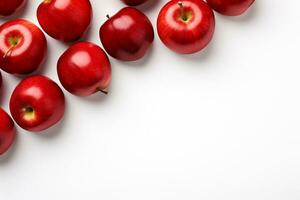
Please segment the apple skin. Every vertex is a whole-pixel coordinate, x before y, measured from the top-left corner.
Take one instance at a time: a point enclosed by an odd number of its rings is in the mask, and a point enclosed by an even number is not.
[[[195,53],[201,50],[206,47],[211,40],[213,36],[215,28],[215,19],[214,14],[212,10],[204,1],[200,0],[184,0],[180,1],[176,0],[171,0],[162,8],[159,14],[157,21],[157,26],[158,34],[162,42],[170,49],[180,54],[190,54]]]
[[[211,8],[220,13],[221,14],[228,16],[237,16],[242,14],[247,11],[250,6],[256,1],[254,0],[207,0],[207,2]]]
[[[13,118],[19,126],[26,130],[33,132],[40,132],[49,128],[54,125],[61,120],[64,114],[65,108],[65,100],[64,95],[61,89],[55,82],[48,78],[40,75],[36,75],[27,78],[21,81],[18,86],[14,90],[10,100],[10,111]]]
[[[148,0],[122,0],[122,2],[130,6],[137,6],[142,4],[146,2]]]
[[[72,46],[64,52],[62,56],[58,59],[57,70],[59,79],[64,88],[71,93],[78,96],[88,96],[93,94],[99,91],[106,93],[110,83],[111,77],[111,67],[110,62],[105,52],[98,46],[92,43],[88,42],[81,42]]]
[[[24,6],[27,0],[0,0],[0,16],[8,16],[13,14]]]
[[[105,49],[109,55],[119,60],[124,61],[135,61],[141,59],[146,53],[152,44],[154,39],[154,32],[153,27],[150,21],[143,13],[138,10],[134,8],[129,7],[125,7],[116,14],[108,19],[101,27],[99,32],[101,41]]]
[[[17,20],[12,20],[5,23],[0,26],[0,68],[8,73],[18,75],[24,75],[29,74],[37,70],[43,62],[45,58],[47,51],[47,42],[44,34],[37,26],[30,22],[26,20],[22,19],[15,19]]]
[[[37,17],[40,24],[42,28],[47,34],[56,39],[65,42],[72,42],[77,40],[81,38],[87,30],[91,22],[92,18],[92,8],[89,0],[44,0],[39,6],[37,12]]]
[[[13,143],[16,136],[16,131],[13,120],[10,117],[1,107],[0,109],[0,148],[0,156],[7,152]]]

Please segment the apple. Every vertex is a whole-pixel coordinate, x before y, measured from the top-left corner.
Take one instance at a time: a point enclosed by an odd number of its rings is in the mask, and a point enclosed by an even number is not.
[[[0,0],[0,16],[7,16],[11,15],[20,9],[25,5],[26,1],[27,0]]]
[[[45,58],[47,50],[47,42],[45,36],[41,30],[37,26],[30,22],[26,20],[22,19],[15,19],[17,20],[12,20],[5,23],[0,26],[0,68],[5,71],[11,74],[22,75],[28,74],[33,72],[38,69],[43,62]]]
[[[204,1],[200,0],[184,0],[180,1],[176,0],[171,0],[161,9],[157,21],[157,28],[159,36],[162,41],[167,47],[176,52],[182,54],[190,54],[195,53],[201,50],[206,47],[211,40],[213,36],[215,28],[215,19],[214,14],[212,10]]]
[[[2,155],[10,148],[14,141],[16,134],[14,123],[8,114],[1,108],[0,109],[0,155]]]
[[[148,0],[123,0],[121,1],[130,6],[137,6],[142,4],[146,2]]]
[[[62,85],[63,85],[66,90],[75,95],[82,96],[88,96],[95,93],[99,91],[107,93],[111,78],[111,66],[108,58],[105,52],[98,46],[92,43],[88,42],[81,42],[72,46],[64,52],[62,56],[58,60],[57,68],[58,76]]]
[[[47,129],[51,127],[61,120],[64,114],[65,108],[65,100],[64,95],[61,89],[55,82],[48,78],[44,76],[40,75],[36,75],[27,78],[21,81],[18,86],[14,90],[10,100],[10,109],[12,116],[18,125],[24,129],[30,131],[35,132],[39,132]]]
[[[81,38],[84,34],[88,28],[91,22],[92,18],[92,8],[89,0],[44,0],[39,6],[37,12],[37,17],[40,24],[42,28],[47,34],[56,39],[65,42],[72,42],[77,40]]]
[[[111,17],[108,16],[108,20],[102,25],[99,32],[101,41],[105,49],[109,55],[119,60],[126,61],[135,61],[141,59],[145,55],[147,51],[150,47],[153,42],[154,38],[154,34],[153,27],[150,21],[143,13],[136,9],[129,7],[121,9],[118,13]]]
[[[229,16],[237,16],[242,14],[246,11],[247,11],[249,7],[253,4],[255,0],[206,0],[210,7],[221,14]]]

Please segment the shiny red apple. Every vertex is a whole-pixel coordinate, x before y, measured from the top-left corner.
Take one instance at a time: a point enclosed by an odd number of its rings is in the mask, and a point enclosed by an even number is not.
[[[148,0],[123,0],[121,1],[130,6],[137,6],[142,4],[146,2]]]
[[[12,20],[5,23],[0,26],[0,68],[5,71],[12,74],[22,75],[31,73],[38,69],[43,62],[45,58],[47,50],[47,42],[45,36],[41,30],[37,26],[30,22],[26,20],[22,19],[15,19],[17,20]]]
[[[8,114],[1,108],[0,109],[0,155],[2,155],[10,148],[14,141],[16,134],[14,123]]]
[[[64,114],[65,108],[65,100],[64,95],[61,89],[55,82],[48,78],[40,75],[36,75],[25,79],[22,81],[20,83],[14,90],[10,100],[10,109],[12,116],[18,125],[24,129],[30,131],[35,132],[39,132],[49,128],[54,125],[61,120]]]
[[[216,11],[224,15],[231,16],[235,16],[243,14],[244,12],[248,10],[249,7],[253,4],[255,0],[206,0],[210,7]]]
[[[88,42],[81,42],[72,46],[63,53],[58,62],[57,67],[58,74],[60,81],[66,90],[75,95],[82,96],[88,96],[96,92],[101,91],[107,93],[109,85],[111,78],[111,66],[108,58],[105,52],[98,46],[92,43]]]
[[[150,47],[153,42],[154,38],[154,34],[153,27],[150,21],[143,13],[136,9],[131,7],[127,7],[122,9],[115,15],[111,17],[101,26],[100,31],[100,38],[103,45],[108,54],[115,58],[119,60],[126,61],[133,61],[141,59],[146,53]]]
[[[92,18],[92,8],[89,0],[44,0],[39,6],[37,12],[37,17],[40,24],[43,29],[47,34],[56,39],[66,42],[70,42],[75,41],[82,37],[87,30],[91,22]]]
[[[191,54],[199,51],[206,47],[211,40],[213,36],[215,27],[215,19],[214,14],[212,10],[204,1],[200,0],[184,0],[180,1],[176,0],[171,0],[162,8],[159,14],[157,21],[157,28],[159,36],[162,41],[167,47],[176,52],[182,54]]]
[[[8,16],[14,13],[23,7],[26,2],[26,0],[0,0],[0,16]]]

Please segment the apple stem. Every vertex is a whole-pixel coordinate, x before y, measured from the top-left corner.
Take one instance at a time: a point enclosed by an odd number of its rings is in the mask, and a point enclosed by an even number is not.
[[[178,1],[178,5],[181,7],[183,7],[183,5],[182,1]]]
[[[180,8],[180,16],[184,22],[185,21],[188,19],[187,13],[186,15],[184,8],[183,3],[182,1],[178,1],[178,4]]]
[[[108,91],[102,90],[98,90],[101,92],[106,95],[108,94]]]
[[[8,55],[9,54],[10,54],[15,46],[13,44],[5,53],[3,56],[4,60]]]
[[[111,17],[107,14],[106,16],[108,20],[110,18]]]
[[[97,88],[97,91],[99,91],[106,95],[108,94],[108,92],[107,88],[105,89]]]
[[[178,1],[178,4],[181,10],[181,15],[183,15],[184,11],[183,2],[182,1]]]

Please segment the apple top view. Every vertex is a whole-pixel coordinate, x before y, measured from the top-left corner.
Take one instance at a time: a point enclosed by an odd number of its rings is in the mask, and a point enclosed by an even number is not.
[[[154,29],[151,21],[144,13],[137,8],[131,7],[124,7],[114,15],[107,15],[106,21],[99,29],[99,37],[104,50],[95,43],[86,41],[76,42],[80,39],[84,40],[87,31],[92,23],[93,15],[93,6],[89,0],[49,0],[41,1],[36,12],[37,19],[42,30],[30,20],[14,17],[20,14],[25,7],[30,8],[32,2],[24,0],[0,0],[0,16],[11,16],[0,27],[0,68],[7,73],[18,76],[22,79],[13,92],[9,101],[11,116],[20,127],[28,131],[41,133],[58,123],[64,117],[65,105],[65,99],[64,94],[59,85],[44,75],[39,75],[41,67],[50,53],[47,49],[47,41],[43,31],[54,39],[58,40],[69,46],[57,60],[57,74],[62,86],[71,94],[84,97],[92,95],[98,91],[108,95],[111,78],[111,64],[108,55],[115,59],[126,62],[131,62],[139,60],[145,57],[154,40]],[[215,19],[214,10],[224,15],[232,16],[241,15],[253,4],[254,0],[172,0],[166,2],[157,16],[157,33],[163,44],[171,50],[179,54],[193,54],[202,50],[208,46],[213,37],[215,29]],[[14,122],[1,108],[0,145],[0,153],[2,154],[7,151],[13,142],[15,134]],[[150,0],[120,0],[128,6],[139,6],[150,2]],[[32,76],[34,72],[38,74]]]
[[[0,0],[0,200],[196,200],[300,200],[300,63],[299,59],[300,29],[300,0],[253,0]]]
[[[61,199],[84,200],[292,200],[300,200],[300,75],[299,46],[300,23],[299,0],[282,1],[276,0],[77,0],[0,0],[0,200],[50,200]]]

